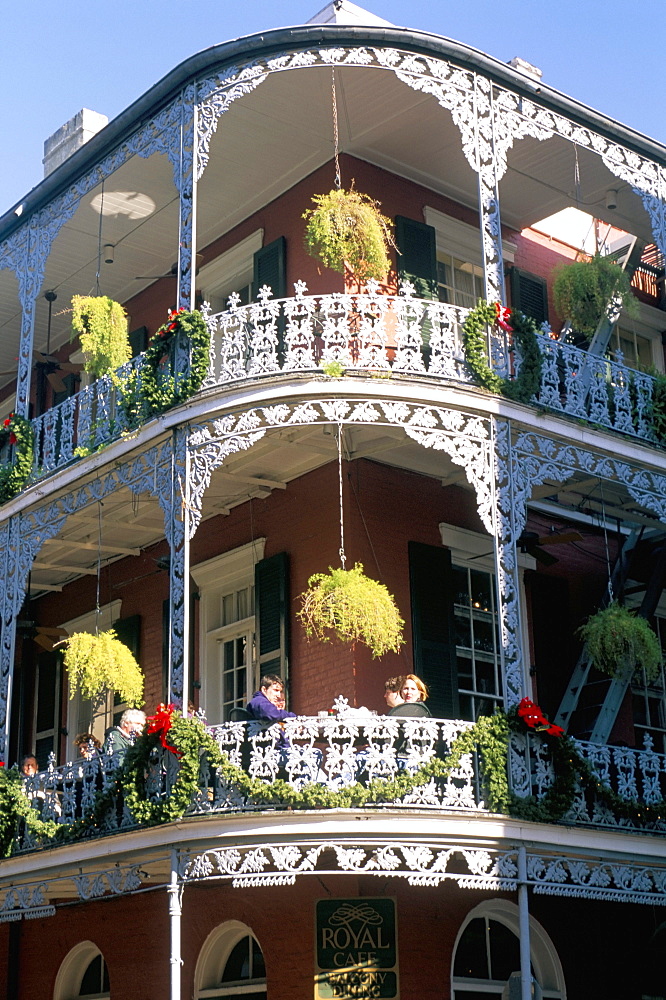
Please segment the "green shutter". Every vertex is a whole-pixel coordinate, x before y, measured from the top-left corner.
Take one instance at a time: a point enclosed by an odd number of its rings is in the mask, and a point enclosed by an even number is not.
[[[286,239],[282,236],[262,248],[254,254],[253,299],[257,299],[259,290],[265,285],[271,286],[273,298],[282,298],[286,296]]]
[[[112,627],[116,633],[117,638],[128,648],[138,663],[140,655],[140,630],[141,616],[137,614],[116,620]]]
[[[510,273],[511,305],[536,321],[538,325],[548,321],[548,307],[547,284],[545,279],[512,266]]]
[[[435,300],[438,296],[435,229],[431,226],[402,216],[395,216],[395,237],[398,250],[397,261],[398,276],[401,281],[408,280],[414,285],[416,297]]]
[[[288,555],[283,552],[257,562],[255,569],[255,626],[259,672],[260,676],[267,673],[279,674],[286,683],[288,675],[288,634],[289,630],[288,611]]]
[[[459,708],[453,605],[451,555],[447,549],[410,541],[409,550],[410,584],[414,672],[426,682],[430,691],[428,705],[433,716],[441,718],[458,718]]]

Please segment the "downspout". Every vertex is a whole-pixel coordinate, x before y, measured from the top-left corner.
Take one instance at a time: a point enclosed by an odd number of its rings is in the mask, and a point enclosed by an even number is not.
[[[528,890],[527,879],[527,863],[526,848],[522,845],[518,850],[518,880],[519,884],[518,891],[520,959],[521,985],[521,1000],[532,1000],[531,954],[530,935]]]
[[[168,889],[170,926],[170,1000],[181,1000],[181,968],[183,963],[181,956],[181,926],[182,904],[182,888],[179,884],[178,861],[178,853],[176,849],[171,849],[171,875]]]

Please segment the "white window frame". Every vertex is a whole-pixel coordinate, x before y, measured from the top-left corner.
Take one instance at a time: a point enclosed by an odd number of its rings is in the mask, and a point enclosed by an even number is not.
[[[266,980],[250,981],[246,984],[223,986],[220,983],[228,960],[234,947],[245,937],[253,938],[261,948],[260,942],[249,926],[237,920],[230,920],[214,929],[208,936],[201,949],[196,965],[194,981],[194,997],[198,1000],[205,1000],[209,997],[221,997],[226,992],[234,994],[247,994],[250,998],[253,994],[266,992]]]
[[[99,615],[93,610],[62,623],[61,627],[67,631],[68,635],[79,632],[95,633],[97,627],[99,631],[107,631],[121,616],[122,601],[117,599],[101,607]],[[68,698],[66,759],[70,761],[79,756],[73,741],[79,733],[90,731],[88,722],[80,729],[83,718],[89,718],[91,713],[91,701],[83,699],[78,690],[72,699]],[[96,712],[92,733],[103,743],[106,730],[113,724],[113,716],[118,710],[128,706],[114,706],[114,694],[109,691],[104,706]]]
[[[637,317],[629,316],[626,312],[622,312],[611,336],[610,349],[615,351],[616,334],[618,328],[637,335],[649,341],[651,350],[651,364],[660,372],[664,372],[664,353],[662,341],[662,335],[666,330],[666,316],[663,311],[639,301],[639,313]],[[624,363],[630,367],[634,367],[634,362],[625,358]]]
[[[221,680],[219,658],[219,648],[221,643],[247,635],[248,649],[246,690],[249,700],[258,681],[258,670],[254,639],[255,623],[255,613],[244,619],[222,626],[212,612],[213,605],[222,600],[223,596],[254,585],[255,564],[263,558],[266,538],[260,538],[190,568],[199,592],[199,655],[200,705],[206,714],[208,723],[212,725],[219,724],[222,720]]]
[[[97,956],[101,955],[104,962],[104,955],[92,941],[86,940],[73,947],[61,964],[57,973],[53,996],[54,1000],[79,1000],[82,980],[90,964]],[[111,994],[98,994],[95,1000],[109,1000]]]
[[[225,310],[228,297],[231,293],[252,283],[254,275],[254,254],[263,247],[264,229],[258,229],[209,263],[201,267],[197,276],[197,285],[203,301],[210,303],[213,314]]]
[[[451,997],[464,996],[465,992],[486,992],[490,998],[503,996],[496,986],[489,986],[495,981],[456,978],[453,973],[458,945],[468,925],[475,919],[488,919],[503,924],[520,940],[519,911],[517,905],[507,900],[494,899],[480,903],[468,913],[458,932],[453,950],[451,965]],[[540,985],[542,1000],[566,1000],[566,989],[564,975],[560,960],[554,945],[547,933],[534,917],[529,915],[530,955],[534,975]]]
[[[494,540],[492,536],[457,527],[443,522],[439,524],[439,528],[442,545],[450,550],[452,565],[473,569],[480,569],[493,575],[497,589],[497,578],[494,551]],[[519,571],[519,602],[522,627],[523,671],[523,684],[525,690],[532,691],[532,682],[529,673],[530,645],[527,624],[527,606],[524,577],[525,570],[537,568],[536,558],[519,551],[517,555],[517,563]],[[505,695],[505,677],[502,676],[503,695]],[[498,648],[498,653],[501,669],[501,652]],[[498,625],[501,633],[501,624],[498,619]]]

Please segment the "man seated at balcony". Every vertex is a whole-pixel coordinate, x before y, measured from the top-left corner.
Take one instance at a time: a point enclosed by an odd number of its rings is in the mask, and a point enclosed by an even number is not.
[[[283,721],[288,718],[296,718],[295,713],[288,711],[283,707],[285,703],[283,682],[279,676],[275,674],[262,675],[259,689],[247,704],[247,711],[252,718],[258,721],[274,723]]]
[[[387,708],[387,714],[392,714],[391,710],[403,704],[403,699],[400,693],[404,683],[404,677],[400,674],[399,676],[389,677],[385,682],[384,696]]]
[[[110,756],[115,755],[120,765],[129,748],[132,747],[137,737],[142,731],[146,722],[145,712],[135,709],[127,709],[122,714],[118,724],[106,730],[104,744],[104,753]]]

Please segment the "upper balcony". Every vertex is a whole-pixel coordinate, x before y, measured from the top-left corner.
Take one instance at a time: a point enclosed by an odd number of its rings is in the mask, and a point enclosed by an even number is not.
[[[416,297],[408,284],[400,295],[386,294],[375,284],[362,293],[309,294],[303,282],[297,282],[294,296],[275,300],[266,286],[257,301],[244,306],[232,295],[228,309],[215,314],[203,307],[211,337],[209,365],[201,387],[213,409],[225,404],[240,387],[285,376],[302,380],[325,379],[338,389],[342,379],[357,377],[403,381],[423,380],[435,394],[440,387],[474,389],[483,384],[465,351],[464,323],[472,310]],[[657,447],[663,447],[659,431],[662,405],[657,377],[625,366],[620,353],[615,360],[593,355],[543,330],[537,333],[538,361],[532,355],[525,360],[520,342],[498,324],[486,328],[486,351],[490,371],[509,385],[508,395],[542,411],[573,418]],[[142,398],[142,359],[141,355],[112,375],[102,377],[33,420],[36,444],[31,482],[36,482],[134,432],[150,418]],[[179,344],[165,359],[161,377],[179,379],[188,375],[192,361],[187,344]]]

